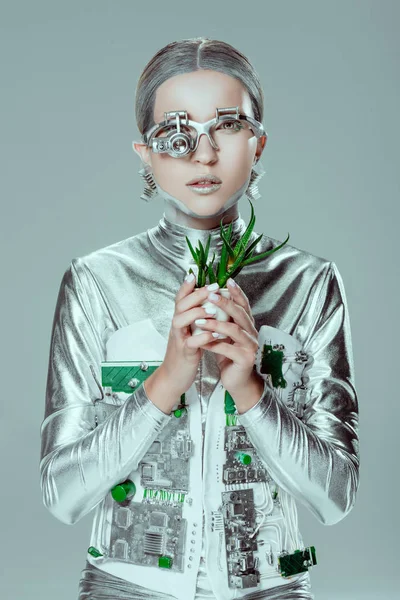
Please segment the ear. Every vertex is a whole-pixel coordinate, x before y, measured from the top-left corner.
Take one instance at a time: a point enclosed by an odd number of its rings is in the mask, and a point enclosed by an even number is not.
[[[267,134],[266,134],[262,136],[257,140],[257,145],[255,159],[256,157],[257,161],[259,160],[264,149],[268,138]]]
[[[151,165],[151,161],[149,149],[147,145],[143,143],[133,141],[132,143],[132,147],[133,149],[138,155],[141,158],[142,162]]]

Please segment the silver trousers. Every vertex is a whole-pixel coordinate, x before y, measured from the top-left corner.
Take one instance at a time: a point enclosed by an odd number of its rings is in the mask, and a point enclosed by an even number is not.
[[[79,593],[78,600],[108,600],[112,599],[125,600],[177,600],[173,595],[161,594],[106,573],[92,565],[87,560],[86,568],[82,570],[81,577],[79,584]],[[315,600],[314,594],[311,595],[309,578],[303,580],[300,578],[292,583],[270,589],[249,594],[243,597],[241,600]],[[216,598],[207,594],[202,595],[201,590],[197,590],[195,600]]]

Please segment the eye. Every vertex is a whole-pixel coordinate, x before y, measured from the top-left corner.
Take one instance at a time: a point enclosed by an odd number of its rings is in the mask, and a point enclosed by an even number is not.
[[[223,121],[218,128],[218,130],[233,131],[239,131],[244,128],[240,121],[236,120],[231,120],[233,121]]]

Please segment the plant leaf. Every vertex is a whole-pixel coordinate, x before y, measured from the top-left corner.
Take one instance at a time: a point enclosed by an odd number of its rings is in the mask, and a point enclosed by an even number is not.
[[[205,257],[205,253],[204,248],[200,240],[199,241],[200,255],[201,267],[204,267],[206,261]]]
[[[263,237],[263,233],[246,249],[246,253],[244,259],[247,259],[249,256],[251,252],[262,238]]]
[[[288,240],[290,236],[289,237],[289,233],[285,241],[281,244],[273,249],[256,256],[248,259],[242,262],[241,266],[243,267],[249,264],[253,263],[266,257],[272,254],[278,250],[285,245]]]
[[[196,253],[188,237],[186,235],[186,240],[193,258],[198,266],[199,266],[198,258],[197,254],[197,250]]]
[[[203,269],[202,269],[200,270],[199,271],[199,288],[204,286],[205,282],[205,273]]]
[[[211,234],[210,234],[207,241],[205,252],[205,263],[207,263],[209,251],[211,239]]]
[[[246,249],[242,249],[240,253],[237,257],[236,259],[231,266],[232,271],[233,270],[236,269],[239,265],[243,265],[243,261],[246,253]]]
[[[218,282],[225,276],[226,272],[226,267],[228,258],[227,249],[227,248],[224,243],[221,251],[221,255],[220,260],[217,277],[218,278]]]
[[[235,258],[235,252],[230,243],[225,233],[221,226],[220,232],[220,236],[222,237],[224,245],[223,247],[226,247],[228,253],[231,258]]]
[[[227,278],[232,277],[230,278],[235,278],[241,271],[243,267],[241,265],[234,270],[229,272]]]
[[[253,231],[255,223],[255,217],[253,205],[250,200],[249,200],[251,207],[251,214],[250,221],[239,243],[240,243],[240,247],[237,252],[238,255],[239,253],[242,248],[246,248],[247,245]]]
[[[208,267],[208,275],[210,284],[215,282],[216,281],[216,277],[214,273],[212,268],[212,264],[209,264]]]

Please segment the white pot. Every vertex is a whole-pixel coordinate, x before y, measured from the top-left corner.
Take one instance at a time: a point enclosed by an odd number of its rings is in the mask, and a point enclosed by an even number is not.
[[[206,308],[210,306],[216,307],[217,311],[215,315],[204,315],[204,318],[211,318],[215,319],[219,321],[229,321],[230,317],[226,312],[215,303],[207,300],[200,306]],[[192,335],[198,335],[202,333],[206,330],[192,322],[191,329]],[[232,298],[231,297],[229,288],[220,288],[215,292],[228,299]],[[220,338],[214,338],[218,340],[229,337],[224,334],[220,333]]]

